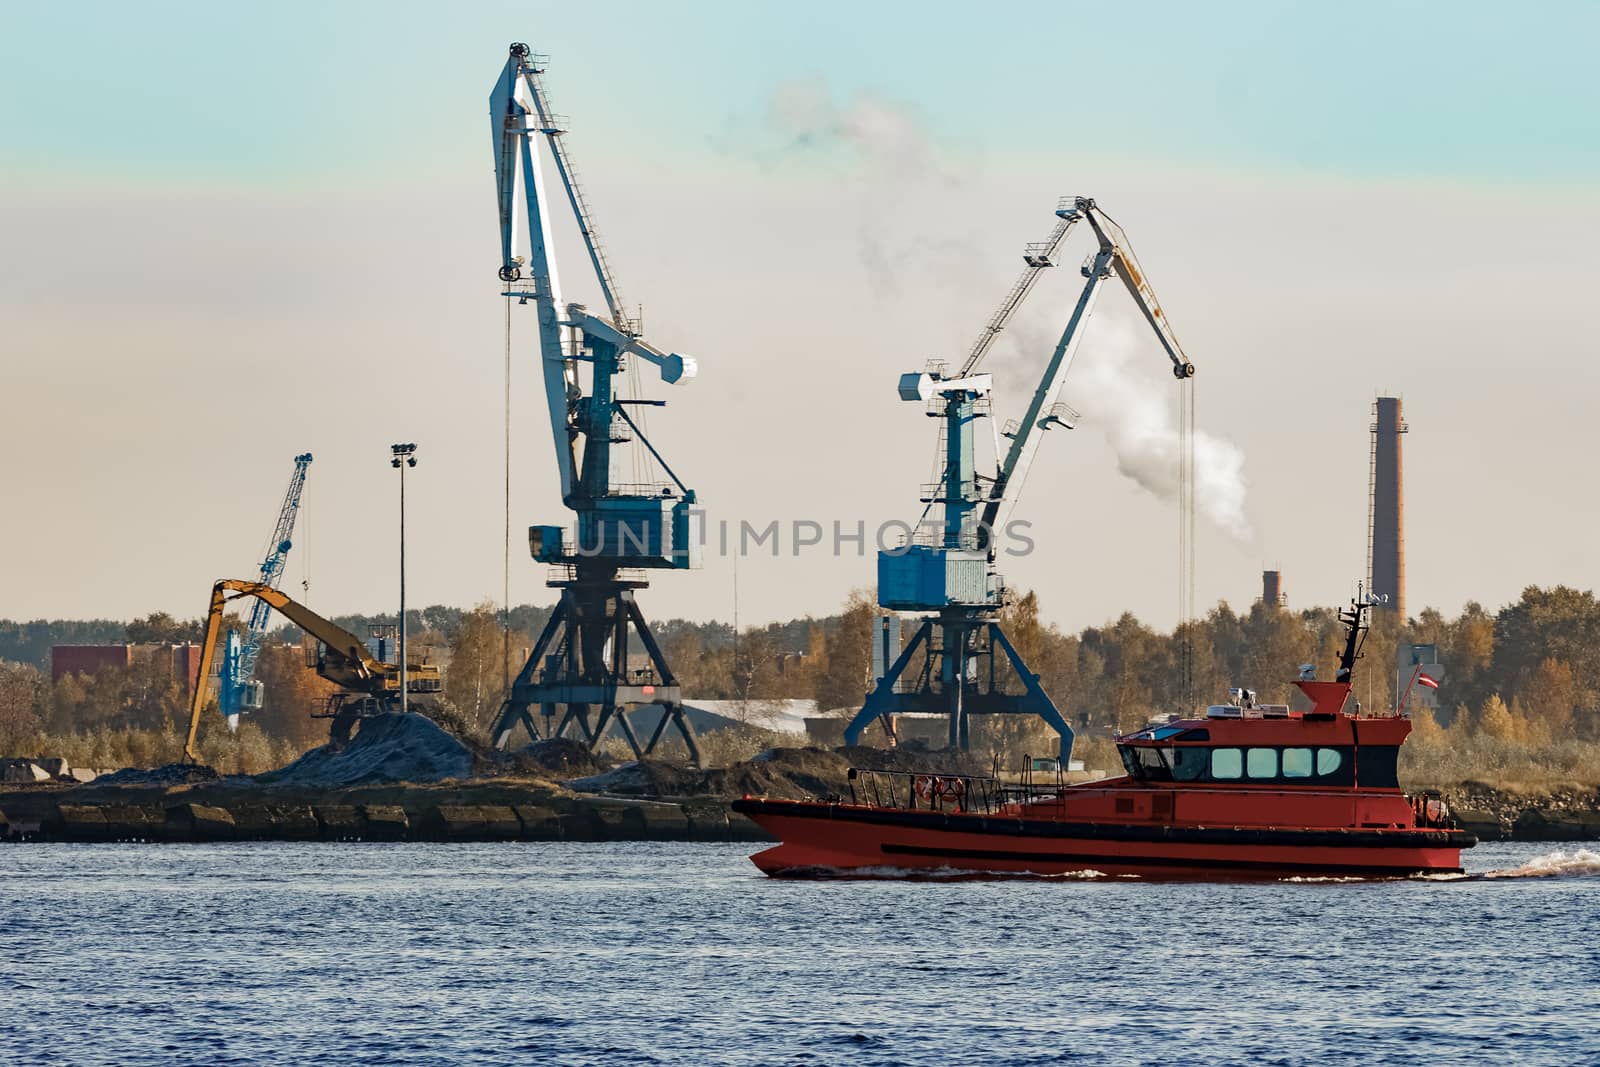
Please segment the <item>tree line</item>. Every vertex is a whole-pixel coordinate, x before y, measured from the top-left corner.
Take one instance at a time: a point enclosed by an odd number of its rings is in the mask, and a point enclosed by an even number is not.
[[[1010,638],[1090,752],[1107,755],[1103,740],[1158,717],[1221,701],[1232,685],[1248,686],[1265,702],[1288,703],[1300,663],[1314,663],[1330,678],[1345,634],[1333,606],[1296,610],[1258,603],[1241,612],[1221,602],[1202,617],[1166,633],[1128,614],[1103,625],[1068,633],[1042,620],[1038,596],[1027,592],[1005,608],[1002,619]],[[1437,691],[1439,711],[1416,713],[1420,741],[1460,748],[1473,738],[1533,750],[1600,739],[1600,602],[1590,590],[1528,587],[1518,600],[1493,613],[1473,602],[1452,618],[1430,608],[1405,622],[1378,610],[1357,670],[1355,697],[1370,710],[1391,709],[1396,699],[1395,651],[1401,641],[1435,644],[1445,670]],[[86,734],[125,731],[170,738],[187,723],[183,686],[151,656],[135,656],[131,666],[50,681],[47,671],[49,644],[115,641],[167,644],[199,639],[200,622],[156,614],[130,622],[0,622],[0,756]],[[687,699],[759,701],[812,698],[824,714],[853,715],[873,682],[872,644],[880,613],[869,594],[857,590],[837,614],[735,630],[726,623],[667,620],[654,628]],[[485,733],[552,609],[528,604],[505,613],[488,603],[465,609],[438,605],[407,613],[413,654],[442,666],[445,679],[442,712],[467,732]],[[256,668],[267,698],[252,720],[267,748],[252,758],[275,758],[320,743],[325,724],[311,718],[332,692],[307,666],[297,629],[282,626],[270,634]],[[975,742],[1004,758],[1053,750],[1048,729],[1032,718],[995,717],[975,722]],[[396,620],[393,615],[339,616],[334,620],[358,635]],[[1003,687],[1019,687],[1004,666],[996,672]],[[205,717],[207,737],[219,733],[214,713]]]

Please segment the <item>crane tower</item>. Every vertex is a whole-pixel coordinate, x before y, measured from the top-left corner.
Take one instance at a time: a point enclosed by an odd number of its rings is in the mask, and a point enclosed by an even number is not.
[[[542,80],[544,61],[516,42],[490,95],[502,255],[499,272],[505,298],[536,307],[541,369],[562,499],[576,517],[575,538],[554,524],[529,529],[531,555],[555,571],[547,584],[562,591],[555,610],[514,682],[493,728],[494,743],[504,749],[520,725],[532,739],[542,736],[530,712],[537,706],[545,722],[543,737],[578,732],[592,747],[615,725],[640,757],[654,750],[670,723],[676,728],[697,763],[700,755],[682,707],[679,687],[634,597],[650,569],[685,569],[699,566],[698,541],[691,528],[696,496],[671,469],[644,433],[644,409],[665,403],[621,395],[620,382],[634,359],[651,364],[668,385],[693,379],[695,360],[663,351],[643,340],[640,318],[628,315],[566,144],[564,121],[553,113]],[[584,245],[605,309],[597,314],[580,303],[564,303],[552,234],[553,215],[561,206],[546,190],[546,148]],[[612,465],[622,446],[636,443],[657,475],[624,484],[613,479]],[[627,716],[631,706],[658,705],[663,710],[648,741],[642,745]],[[636,647],[644,656],[637,667],[630,656]]]
[[[230,631],[224,650],[219,675],[219,708],[230,729],[236,729],[239,717],[244,712],[259,709],[262,703],[262,685],[252,677],[270,615],[270,609],[265,601],[258,600],[252,607],[247,629],[242,638],[237,631]],[[277,589],[290,550],[308,468],[313,458],[310,452],[294,457],[294,469],[256,582],[269,589]]]
[[[1175,379],[1184,384],[1194,373],[1120,227],[1089,198],[1073,197],[1058,202],[1055,224],[1046,239],[1025,247],[1025,270],[989,321],[958,370],[949,375],[942,361],[899,378],[900,399],[923,404],[941,421],[943,476],[922,498],[924,520],[935,506],[943,510],[941,523],[919,522],[907,543],[878,554],[878,604],[891,612],[921,616],[911,639],[887,668],[845,731],[846,744],[856,744],[867,724],[902,712],[947,714],[950,747],[968,748],[971,714],[1034,714],[1044,719],[1059,735],[1061,760],[1070,757],[1073,732],[1003,631],[998,616],[1006,601],[1005,585],[995,567],[998,535],[1003,535],[1044,430],[1073,427],[1075,414],[1057,399],[1103,280],[1113,274],[1120,278],[1169,357]],[[988,416],[993,377],[976,369],[1076,225],[1086,219],[1099,243],[1082,269],[1085,285],[1021,420],[1008,423],[996,440],[997,466],[991,474],[978,470],[975,446],[977,428]],[[1023,691],[1008,693],[1005,663],[1013,672]],[[898,641],[891,636],[885,642],[891,655]]]

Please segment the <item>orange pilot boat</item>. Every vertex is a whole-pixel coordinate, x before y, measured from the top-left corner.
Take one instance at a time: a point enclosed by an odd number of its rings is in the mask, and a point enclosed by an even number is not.
[[[1255,704],[1252,693],[1236,689],[1233,703],[1208,707],[1205,717],[1171,720],[1116,739],[1125,775],[1078,785],[1031,781],[1012,786],[990,777],[851,770],[850,796],[800,801],[746,797],[732,805],[782,842],[751,857],[767,875],[797,877],[851,876],[893,871],[1054,875],[1081,872],[1149,877],[1387,877],[1460,872],[1460,853],[1477,839],[1456,827],[1436,792],[1407,796],[1398,786],[1397,759],[1412,723],[1399,713],[1368,714],[1351,699],[1351,673],[1365,634],[1365,597],[1340,616],[1348,632],[1335,681],[1317,681],[1308,667],[1296,684],[1310,704],[1305,710]]]

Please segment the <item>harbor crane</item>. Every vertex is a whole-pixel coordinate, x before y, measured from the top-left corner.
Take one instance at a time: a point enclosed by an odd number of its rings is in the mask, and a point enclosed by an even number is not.
[[[1005,535],[1021,488],[1044,431],[1057,426],[1073,428],[1075,414],[1057,400],[1103,281],[1114,273],[1124,284],[1171,361],[1173,375],[1181,384],[1195,375],[1120,227],[1089,198],[1075,197],[1058,201],[1055,225],[1045,240],[1026,246],[1024,270],[953,375],[937,360],[925,372],[901,375],[899,398],[928,405],[928,416],[941,418],[942,479],[926,491],[923,516],[905,544],[878,553],[878,605],[889,612],[921,616],[910,642],[899,648],[899,614],[885,617],[874,659],[883,672],[845,732],[846,744],[857,744],[864,727],[880,718],[891,732],[893,714],[946,713],[950,747],[969,748],[969,719],[972,714],[1034,714],[1058,733],[1060,759],[1069,759],[1074,733],[1007,637],[997,617],[1006,602],[1006,588],[995,566],[999,538]],[[977,368],[1079,221],[1087,221],[1099,244],[1081,271],[1086,281],[1023,416],[995,436],[996,467],[992,474],[979,473],[974,446],[978,421],[988,417],[993,377]],[[1006,692],[998,657],[1009,663],[1024,692]],[[930,524],[927,518],[936,505],[942,509],[941,523]]]
[[[241,713],[259,709],[262,704],[262,684],[254,679],[254,670],[271,611],[266,602],[259,600],[253,605],[244,635],[235,630],[229,630],[219,673],[218,706],[231,731],[236,729]],[[309,452],[294,457],[294,468],[265,557],[260,566],[257,582],[271,588],[278,586],[290,550],[308,468],[314,457]]]
[[[314,644],[307,647],[307,666],[340,688],[319,716],[331,719],[330,741],[337,745],[349,740],[356,724],[362,719],[398,709],[402,673],[396,664],[382,661],[359,637],[305,607],[268,583],[235,579],[220,579],[213,585],[201,649],[197,683],[192,694],[189,724],[184,749],[188,761],[199,762],[196,746],[201,715],[207,694],[203,684],[211,668],[227,602],[251,596],[266,613],[274,609],[300,628]],[[442,689],[442,678],[438,665],[410,664],[405,672],[404,684],[408,693],[439,693]]]
[[[680,688],[634,596],[649,570],[699,567],[699,544],[692,528],[696,495],[674,473],[645,434],[644,410],[665,402],[622,397],[618,385],[633,359],[653,365],[668,385],[693,379],[695,360],[658,349],[643,338],[641,318],[627,313],[565,141],[566,123],[552,111],[543,82],[543,58],[515,42],[490,96],[501,246],[500,278],[505,298],[536,307],[540,363],[562,500],[576,516],[576,538],[569,539],[560,525],[538,525],[528,530],[532,558],[554,568],[547,585],[560,590],[559,602],[519,672],[491,731],[496,747],[507,748],[520,725],[531,740],[577,732],[593,747],[616,725],[638,757],[653,752],[670,723],[698,764],[699,750],[681,704]],[[547,148],[605,306],[600,312],[563,300],[551,227],[560,204],[547,192],[542,145]],[[612,481],[616,446],[636,441],[666,476],[628,483]],[[657,704],[663,712],[643,745],[628,719],[629,708]],[[648,665],[635,667],[629,656],[635,640]],[[536,706],[545,722],[542,733],[531,715]]]

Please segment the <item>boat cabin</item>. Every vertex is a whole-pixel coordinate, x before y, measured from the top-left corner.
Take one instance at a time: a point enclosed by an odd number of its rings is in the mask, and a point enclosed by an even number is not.
[[[1302,681],[1296,683],[1312,701],[1312,710],[1298,711],[1283,705],[1256,705],[1249,691],[1234,690],[1234,703],[1210,706],[1204,719],[1187,719],[1158,724],[1116,739],[1119,754],[1130,779],[1137,783],[1203,784],[1207,786],[1387,789],[1398,790],[1398,752],[1412,726],[1409,720],[1396,716],[1371,716],[1343,711],[1349,695],[1349,683]]]

